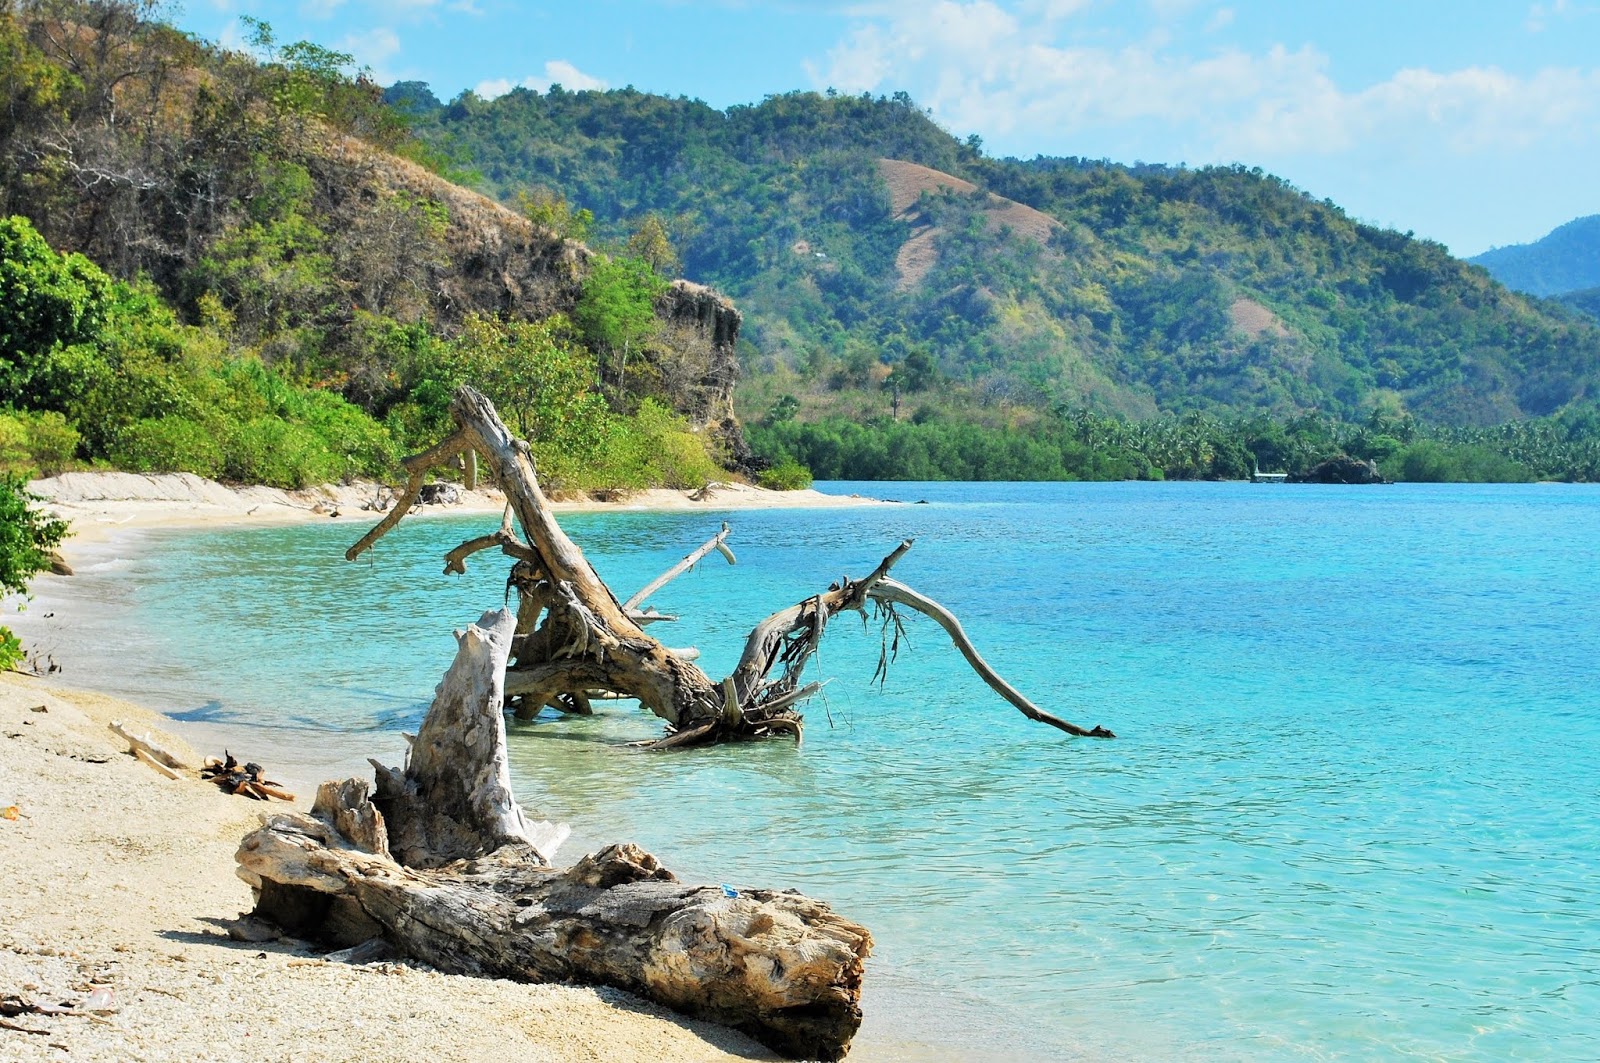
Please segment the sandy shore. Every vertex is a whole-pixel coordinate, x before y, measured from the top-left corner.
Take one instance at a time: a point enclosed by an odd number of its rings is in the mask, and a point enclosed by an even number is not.
[[[229,939],[228,926],[252,904],[249,888],[232,874],[238,840],[255,826],[261,807],[196,780],[169,781],[132,757],[106,724],[115,717],[137,731],[153,732],[195,764],[200,759],[178,734],[186,728],[129,702],[14,673],[0,674],[0,1008],[0,1060],[202,1060],[238,1058],[351,1060],[375,1057],[495,1060],[720,1060],[777,1058],[741,1034],[676,1015],[620,991],[513,983],[444,975],[416,965],[330,963],[301,941],[245,943]],[[63,548],[68,560],[105,551],[125,534],[172,527],[330,520],[372,523],[372,484],[297,491],[226,487],[190,475],[70,474],[30,485],[75,530]],[[561,502],[559,509],[723,509],[873,504],[870,500],[727,485],[698,501],[676,491],[641,492],[616,503]],[[423,507],[421,514],[499,513],[504,502],[495,492],[474,492],[453,505]]]
[[[106,723],[116,717],[136,731],[153,731],[187,758],[195,755],[145,709],[101,695],[66,690],[32,677],[0,674],[0,897],[0,1058],[8,1060],[199,1060],[247,1058],[321,1060],[387,1058],[515,1060],[722,1060],[775,1058],[739,1033],[682,1018],[619,991],[542,986],[443,975],[421,967],[389,963],[358,966],[326,961],[307,945],[292,941],[245,943],[229,939],[226,927],[251,904],[250,890],[233,875],[233,851],[262,808],[197,781],[170,781],[130,756]]]
[[[367,507],[379,496],[379,485],[363,482],[290,491],[266,487],[232,487],[189,474],[150,475],[112,472],[70,473],[31,482],[28,489],[45,500],[47,509],[72,523],[73,536],[63,550],[69,558],[74,545],[101,541],[122,530],[219,525],[267,524],[333,520],[374,524],[382,513]],[[717,483],[701,492],[655,489],[624,494],[611,501],[573,500],[553,502],[555,512],[624,511],[636,510],[713,512],[744,509],[811,508],[889,504],[875,499],[825,494],[814,490],[774,491],[737,483]],[[504,509],[504,495],[493,489],[459,493],[459,502],[419,507],[414,516],[481,513],[498,514]]]

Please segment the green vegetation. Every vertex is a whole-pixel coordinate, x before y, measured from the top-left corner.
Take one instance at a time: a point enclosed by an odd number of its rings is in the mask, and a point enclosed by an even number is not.
[[[1078,158],[994,160],[943,132],[904,94],[881,98],[792,93],[725,110],[633,91],[514,91],[489,103],[468,94],[444,104],[412,85],[401,91],[418,136],[439,151],[472,159],[487,190],[508,200],[529,188],[551,188],[590,211],[595,237],[620,245],[648,218],[688,218],[677,241],[687,275],[732,294],[746,314],[746,377],[739,400],[748,420],[788,393],[800,400],[802,420],[836,416],[859,420],[888,413],[894,391],[915,404],[914,356],[931,362],[948,415],[994,428],[1062,404],[1137,418],[1198,412],[1221,416],[1261,412],[1284,420],[1312,413],[1359,423],[1374,409],[1398,404],[1429,424],[1481,425],[1551,414],[1600,387],[1600,330],[1591,322],[1508,291],[1439,245],[1363,224],[1256,168],[1129,166]],[[905,160],[952,176],[884,166],[879,159]]]
[[[39,500],[26,492],[20,479],[7,475],[0,475],[0,598],[25,594],[31,577],[50,567],[50,554],[66,535],[67,525],[32,507],[30,503]],[[25,659],[21,643],[7,627],[0,625],[0,671],[12,669]]]
[[[248,352],[229,355],[221,338],[209,330],[180,324],[154,291],[115,281],[81,255],[55,253],[25,218],[0,219],[0,459],[10,468],[31,473],[60,471],[76,459],[144,472],[186,470],[209,476],[288,487],[390,471],[394,447],[387,433],[367,415],[332,393],[296,386]]]
[[[485,388],[533,445],[550,487],[570,490],[703,483],[720,472],[659,372],[656,304],[668,285],[655,268],[673,263],[667,221],[639,227],[633,254],[592,255],[549,234],[581,239],[593,216],[556,194],[529,189],[521,208],[539,227],[488,271],[515,274],[498,289],[460,271],[461,249],[504,221],[438,177],[456,164],[411,135],[403,108],[392,108],[348,55],[308,42],[281,43],[266,22],[247,18],[254,57],[197,42],[155,19],[149,0],[13,0],[0,4],[0,467],[30,476],[86,466],[171,471],[288,487],[355,477],[393,477],[398,455],[430,444],[446,431],[449,394],[464,381]]]
[[[1600,478],[1600,412],[1592,409],[1487,428],[1429,427],[1410,417],[1375,413],[1359,426],[1313,417],[1279,421],[1265,416],[1219,417],[1201,414],[1133,421],[1077,410],[1058,409],[1025,428],[1013,429],[939,420],[858,422],[833,418],[811,423],[770,419],[750,430],[752,446],[782,466],[806,465],[818,478],[856,480],[1011,480],[1244,479],[1257,469],[1303,475],[1321,461],[1341,455],[1374,460],[1387,479],[1418,482],[1517,482],[1541,479],[1593,482]]]
[[[444,104],[416,82],[381,90],[343,54],[308,42],[279,43],[266,22],[250,22],[254,56],[206,45],[154,19],[152,0],[5,0],[0,11],[0,389],[0,467],[30,474],[101,464],[285,484],[394,473],[394,459],[442,433],[450,390],[468,380],[486,389],[527,438],[552,488],[698,484],[719,474],[707,441],[741,454],[739,440],[698,430],[679,414],[721,418],[731,369],[716,354],[666,278],[679,268],[738,297],[745,312],[743,409],[774,486],[800,485],[806,475],[1006,478],[1235,476],[1280,435],[1309,453],[1372,453],[1390,475],[1461,478],[1595,475],[1580,412],[1600,391],[1600,326],[1575,310],[1519,297],[1433,244],[1368,226],[1256,169],[1125,166],[1085,159],[996,160],[949,136],[909,99],[790,93],[726,111],[636,92],[515,91],[490,104],[468,94]],[[497,212],[441,177],[474,179],[521,216]],[[1369,431],[1377,410],[1411,434]]]
[[[1600,286],[1560,294],[1556,299],[1560,303],[1592,318],[1600,319]]]

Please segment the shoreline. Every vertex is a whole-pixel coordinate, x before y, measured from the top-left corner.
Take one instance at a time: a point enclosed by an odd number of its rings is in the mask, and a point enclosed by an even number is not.
[[[0,675],[0,810],[16,804],[20,818],[0,822],[0,883],[8,893],[7,918],[0,926],[0,983],[31,1004],[73,1006],[67,1014],[25,1014],[0,1027],[0,1056],[22,1060],[200,1058],[248,1030],[250,1048],[284,1058],[358,1058],[381,1042],[385,1051],[453,1058],[691,1061],[779,1058],[740,1033],[683,1017],[621,991],[441,975],[421,965],[388,963],[357,966],[322,960],[319,951],[298,942],[241,943],[227,938],[227,924],[251,907],[250,889],[235,877],[233,851],[267,806],[222,794],[206,782],[166,779],[132,758],[106,724],[114,717],[138,732],[153,732],[193,764],[220,743],[256,729],[178,719],[160,713],[178,708],[157,689],[119,697],[88,690],[69,653],[62,676]],[[382,515],[358,508],[375,490],[367,484],[298,492],[230,488],[193,477],[77,474],[29,486],[75,528],[61,550],[71,564],[94,574],[142,552],[138,543],[151,532],[312,522],[375,523]],[[642,492],[619,502],[560,502],[557,512],[737,509],[875,504],[873,500],[797,492],[776,493],[729,485],[697,503],[684,492]],[[71,628],[74,614],[103,606],[74,586],[81,577],[39,576],[32,610],[7,617],[26,639],[48,620]],[[317,783],[355,767],[354,750],[329,750],[321,763],[289,763],[278,750],[247,747],[297,793],[296,808],[308,808]],[[503,502],[491,492],[477,492],[460,504],[419,507],[419,515],[500,514]],[[361,738],[364,754],[399,759],[399,737],[375,732]],[[88,992],[108,988],[117,1011],[88,1014]]]
[[[70,561],[77,547],[110,539],[120,531],[268,525],[322,521],[375,525],[385,513],[368,507],[385,487],[369,480],[289,490],[259,486],[230,486],[189,474],[143,474],[116,472],[74,472],[29,482],[26,489],[43,499],[42,507],[73,525],[60,551]],[[778,491],[731,482],[717,482],[700,491],[657,488],[619,494],[615,500],[551,500],[555,514],[599,512],[717,512],[758,509],[821,508],[892,505],[896,503],[855,495],[830,495],[811,489]],[[457,502],[419,506],[407,518],[481,514],[497,517],[504,509],[504,495],[490,487],[468,492],[460,488]]]
[[[236,917],[251,908],[250,889],[234,875],[233,851],[267,806],[226,794],[194,777],[171,781],[133,758],[107,725],[115,718],[136,732],[149,732],[193,765],[199,759],[163,716],[129,702],[16,673],[0,674],[0,864],[7,918],[0,922],[0,983],[22,1011],[0,1023],[0,1057],[16,1061],[210,1058],[220,1050],[274,1058],[365,1058],[373,1052],[432,1058],[513,1058],[536,1060],[764,1060],[778,1058],[740,1033],[683,1017],[616,989],[520,983],[442,974],[413,963],[345,964],[293,939],[242,942],[228,936]],[[312,794],[302,791],[295,807],[307,807]]]

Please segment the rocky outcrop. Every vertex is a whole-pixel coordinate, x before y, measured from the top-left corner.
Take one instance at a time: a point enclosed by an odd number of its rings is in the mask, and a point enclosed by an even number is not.
[[[397,197],[442,206],[443,224],[439,232],[420,236],[412,257],[423,261],[422,275],[414,280],[425,290],[434,315],[448,329],[473,312],[539,318],[574,308],[594,254],[586,247],[535,225],[519,214],[482,195],[452,183],[410,161],[377,150],[352,136],[333,138],[308,159],[328,213],[341,220],[350,231],[394,222],[378,208]]]
[[[741,313],[727,298],[710,288],[678,279],[657,302],[657,314],[662,320],[669,345],[677,348],[685,363],[676,389],[676,407],[699,425],[710,425],[733,419],[733,390],[740,374],[736,347],[743,319]]]
[[[323,157],[324,164],[345,172],[325,174],[325,186],[355,190],[370,204],[398,195],[443,206],[443,254],[435,256],[425,280],[436,319],[448,329],[475,311],[535,319],[575,309],[595,255],[586,245],[553,234],[488,198],[451,183],[416,164],[377,151],[357,139],[341,138]],[[654,364],[657,396],[700,427],[728,424],[739,449],[745,446],[733,412],[733,390],[740,374],[736,349],[743,317],[730,300],[709,287],[676,279],[655,303],[661,327],[656,343],[644,356]],[[368,224],[358,212],[344,211],[353,226]]]
[[[1358,485],[1387,483],[1380,473],[1374,461],[1357,459],[1346,455],[1342,455],[1326,460],[1314,466],[1304,474],[1290,477],[1290,482],[1303,483]]]

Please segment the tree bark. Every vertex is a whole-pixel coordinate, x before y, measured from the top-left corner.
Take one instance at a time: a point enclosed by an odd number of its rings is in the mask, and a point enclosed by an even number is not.
[[[444,971],[534,981],[569,981],[616,986],[691,1015],[737,1028],[794,1058],[842,1059],[861,1021],[859,1001],[864,962],[873,942],[867,929],[833,913],[826,904],[789,891],[682,885],[649,854],[631,845],[612,845],[565,870],[553,870],[510,791],[500,695],[515,617],[502,609],[461,633],[456,657],[415,740],[406,770],[378,767],[377,797],[359,780],[322,784],[311,813],[274,814],[241,842],[239,874],[257,890],[256,913],[299,935],[346,947],[380,937],[398,952]]]

